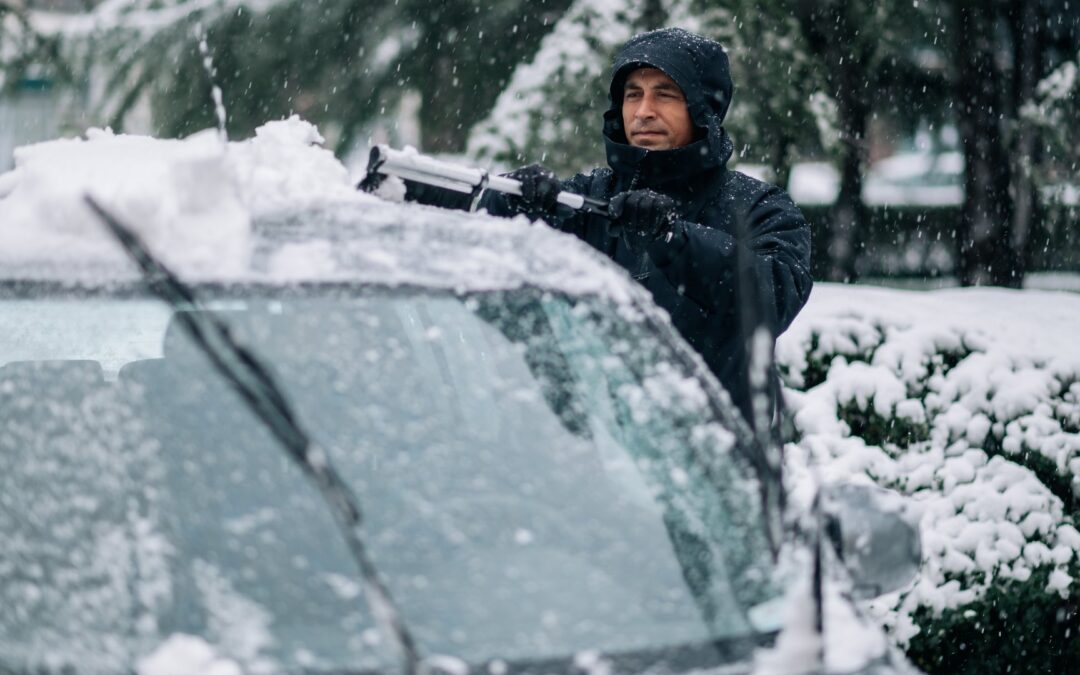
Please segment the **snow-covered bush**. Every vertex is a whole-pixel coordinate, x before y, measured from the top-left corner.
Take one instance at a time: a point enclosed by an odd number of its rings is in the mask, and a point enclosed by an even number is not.
[[[810,306],[780,343],[778,355],[801,440],[788,448],[789,479],[796,485],[819,479],[828,482],[867,479],[910,496],[920,507],[925,559],[922,574],[912,589],[877,600],[871,607],[913,659],[930,672],[1064,672],[1080,663],[1080,644],[1068,637],[1080,629],[1073,581],[1079,573],[1080,534],[1075,526],[1080,500],[1080,359],[1066,350],[1040,349],[1036,335],[1076,330],[1075,322],[1054,320],[1080,309],[1080,296],[994,291],[917,294],[825,286],[814,290],[826,298]],[[991,331],[996,313],[1012,319],[1012,331]],[[1023,304],[1034,317],[1057,302],[1058,310],[1025,325]],[[910,312],[915,301],[925,306]]]

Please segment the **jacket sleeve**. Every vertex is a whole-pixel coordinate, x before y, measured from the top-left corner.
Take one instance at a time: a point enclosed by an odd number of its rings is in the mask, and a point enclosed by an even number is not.
[[[673,285],[708,312],[737,319],[738,302],[743,299],[752,302],[758,321],[763,322],[777,335],[787,328],[808,299],[812,285],[810,270],[810,227],[802,213],[786,193],[775,186],[766,186],[753,194],[746,207],[733,209],[733,235],[722,229],[679,220],[673,230],[677,233],[670,241],[660,240],[650,245],[649,252],[655,263]],[[740,281],[752,287],[739,292]]]

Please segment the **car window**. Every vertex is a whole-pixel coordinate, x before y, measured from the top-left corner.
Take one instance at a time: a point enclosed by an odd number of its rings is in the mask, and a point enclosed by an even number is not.
[[[662,338],[603,302],[571,299],[528,289],[463,296],[416,291],[319,289],[283,295],[261,289],[219,290],[210,307],[269,362],[307,430],[331,457],[360,498],[370,550],[424,656],[445,653],[471,662],[559,659],[587,649],[614,653],[662,650],[751,634],[747,608],[770,597],[769,560],[753,477],[733,450],[734,437],[710,418],[701,384],[677,368]],[[0,605],[0,665],[17,669],[68,663],[107,670],[138,658],[174,632],[197,635],[250,669],[390,668],[397,658],[364,602],[360,580],[325,506],[274,441],[176,324],[142,308],[140,298],[96,298],[94,302],[117,317],[144,312],[143,335],[160,334],[160,349],[134,348],[112,378],[92,354],[64,349],[5,361],[0,371],[0,501],[0,534],[9,545],[0,554]],[[55,317],[58,298],[37,298],[34,317]],[[99,350],[115,358],[124,352],[122,339]],[[81,344],[85,326],[70,335]]]
[[[132,361],[161,356],[162,338],[171,314],[170,310],[158,300],[146,298],[132,298],[122,303],[107,298],[93,297],[54,297],[47,302],[27,297],[3,297],[0,292],[0,325],[5,327],[0,333],[0,366],[9,362],[55,360],[86,360],[99,362],[104,378],[115,379],[120,367]]]

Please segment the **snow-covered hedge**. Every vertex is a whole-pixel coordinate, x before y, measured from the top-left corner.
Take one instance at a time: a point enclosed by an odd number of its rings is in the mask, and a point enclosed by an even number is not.
[[[792,329],[780,340],[778,355],[801,440],[788,450],[789,475],[797,498],[818,481],[870,480],[910,496],[920,506],[924,553],[923,572],[912,589],[877,600],[871,607],[916,662],[932,672],[1060,672],[1080,664],[1079,619],[1075,597],[1080,535],[1075,526],[1080,494],[1080,353],[1070,347],[1080,326],[1080,295],[976,289],[920,293],[821,285]]]

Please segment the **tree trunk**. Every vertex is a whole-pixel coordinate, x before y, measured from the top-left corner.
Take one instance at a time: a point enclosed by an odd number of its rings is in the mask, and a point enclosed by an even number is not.
[[[662,4],[661,0],[644,0],[644,6],[642,10],[641,23],[645,30],[654,30],[663,27],[667,21],[667,14]]]
[[[1013,114],[1016,127],[1012,152],[1012,173],[1014,201],[1012,224],[1012,248],[1017,254],[1016,287],[1021,287],[1031,253],[1031,237],[1037,205],[1033,171],[1037,141],[1036,129],[1032,123],[1019,114],[1021,107],[1034,99],[1036,87],[1040,76],[1039,4],[1025,0],[1012,0],[1010,10],[1011,25],[1014,38],[1014,75],[1015,91],[1014,98],[1016,109]]]
[[[957,227],[957,278],[963,286],[982,285],[1019,286],[1019,253],[1013,249],[1012,233],[1013,201],[1010,191],[1010,159],[1006,145],[1004,123],[1010,84],[997,64],[999,18],[994,3],[960,1],[956,6],[953,38],[958,70],[955,83],[958,123],[965,162],[965,197]]]
[[[870,106],[863,98],[854,79],[856,73],[851,69],[846,69],[842,75],[845,84],[838,91],[837,97],[839,120],[842,131],[842,143],[839,192],[831,213],[829,250],[830,262],[828,276],[831,281],[850,282],[856,278],[856,259],[861,245],[862,231],[865,225],[865,210],[861,195],[862,179],[867,155],[865,135]]]
[[[780,133],[772,145],[772,155],[770,161],[770,167],[772,171],[772,180],[775,185],[787,190],[790,178],[791,166],[791,152],[793,141],[787,134]]]
[[[432,81],[436,83],[433,88],[426,92],[419,114],[422,148],[425,152],[436,153],[455,153],[463,151],[467,140],[468,126],[462,123],[462,111],[468,109],[469,105],[467,101],[455,70],[455,60],[450,53],[438,53],[432,60],[431,67],[436,76]]]
[[[814,2],[810,0],[796,0],[793,7],[801,29],[809,46],[820,62],[827,65],[826,75],[838,108],[838,120],[842,141],[839,194],[831,212],[828,247],[829,262],[827,276],[830,281],[853,281],[856,275],[856,262],[866,218],[861,196],[863,171],[867,154],[865,134],[871,106],[869,93],[873,86],[874,71],[866,69],[877,46],[860,38],[860,28],[847,5],[841,2]]]

